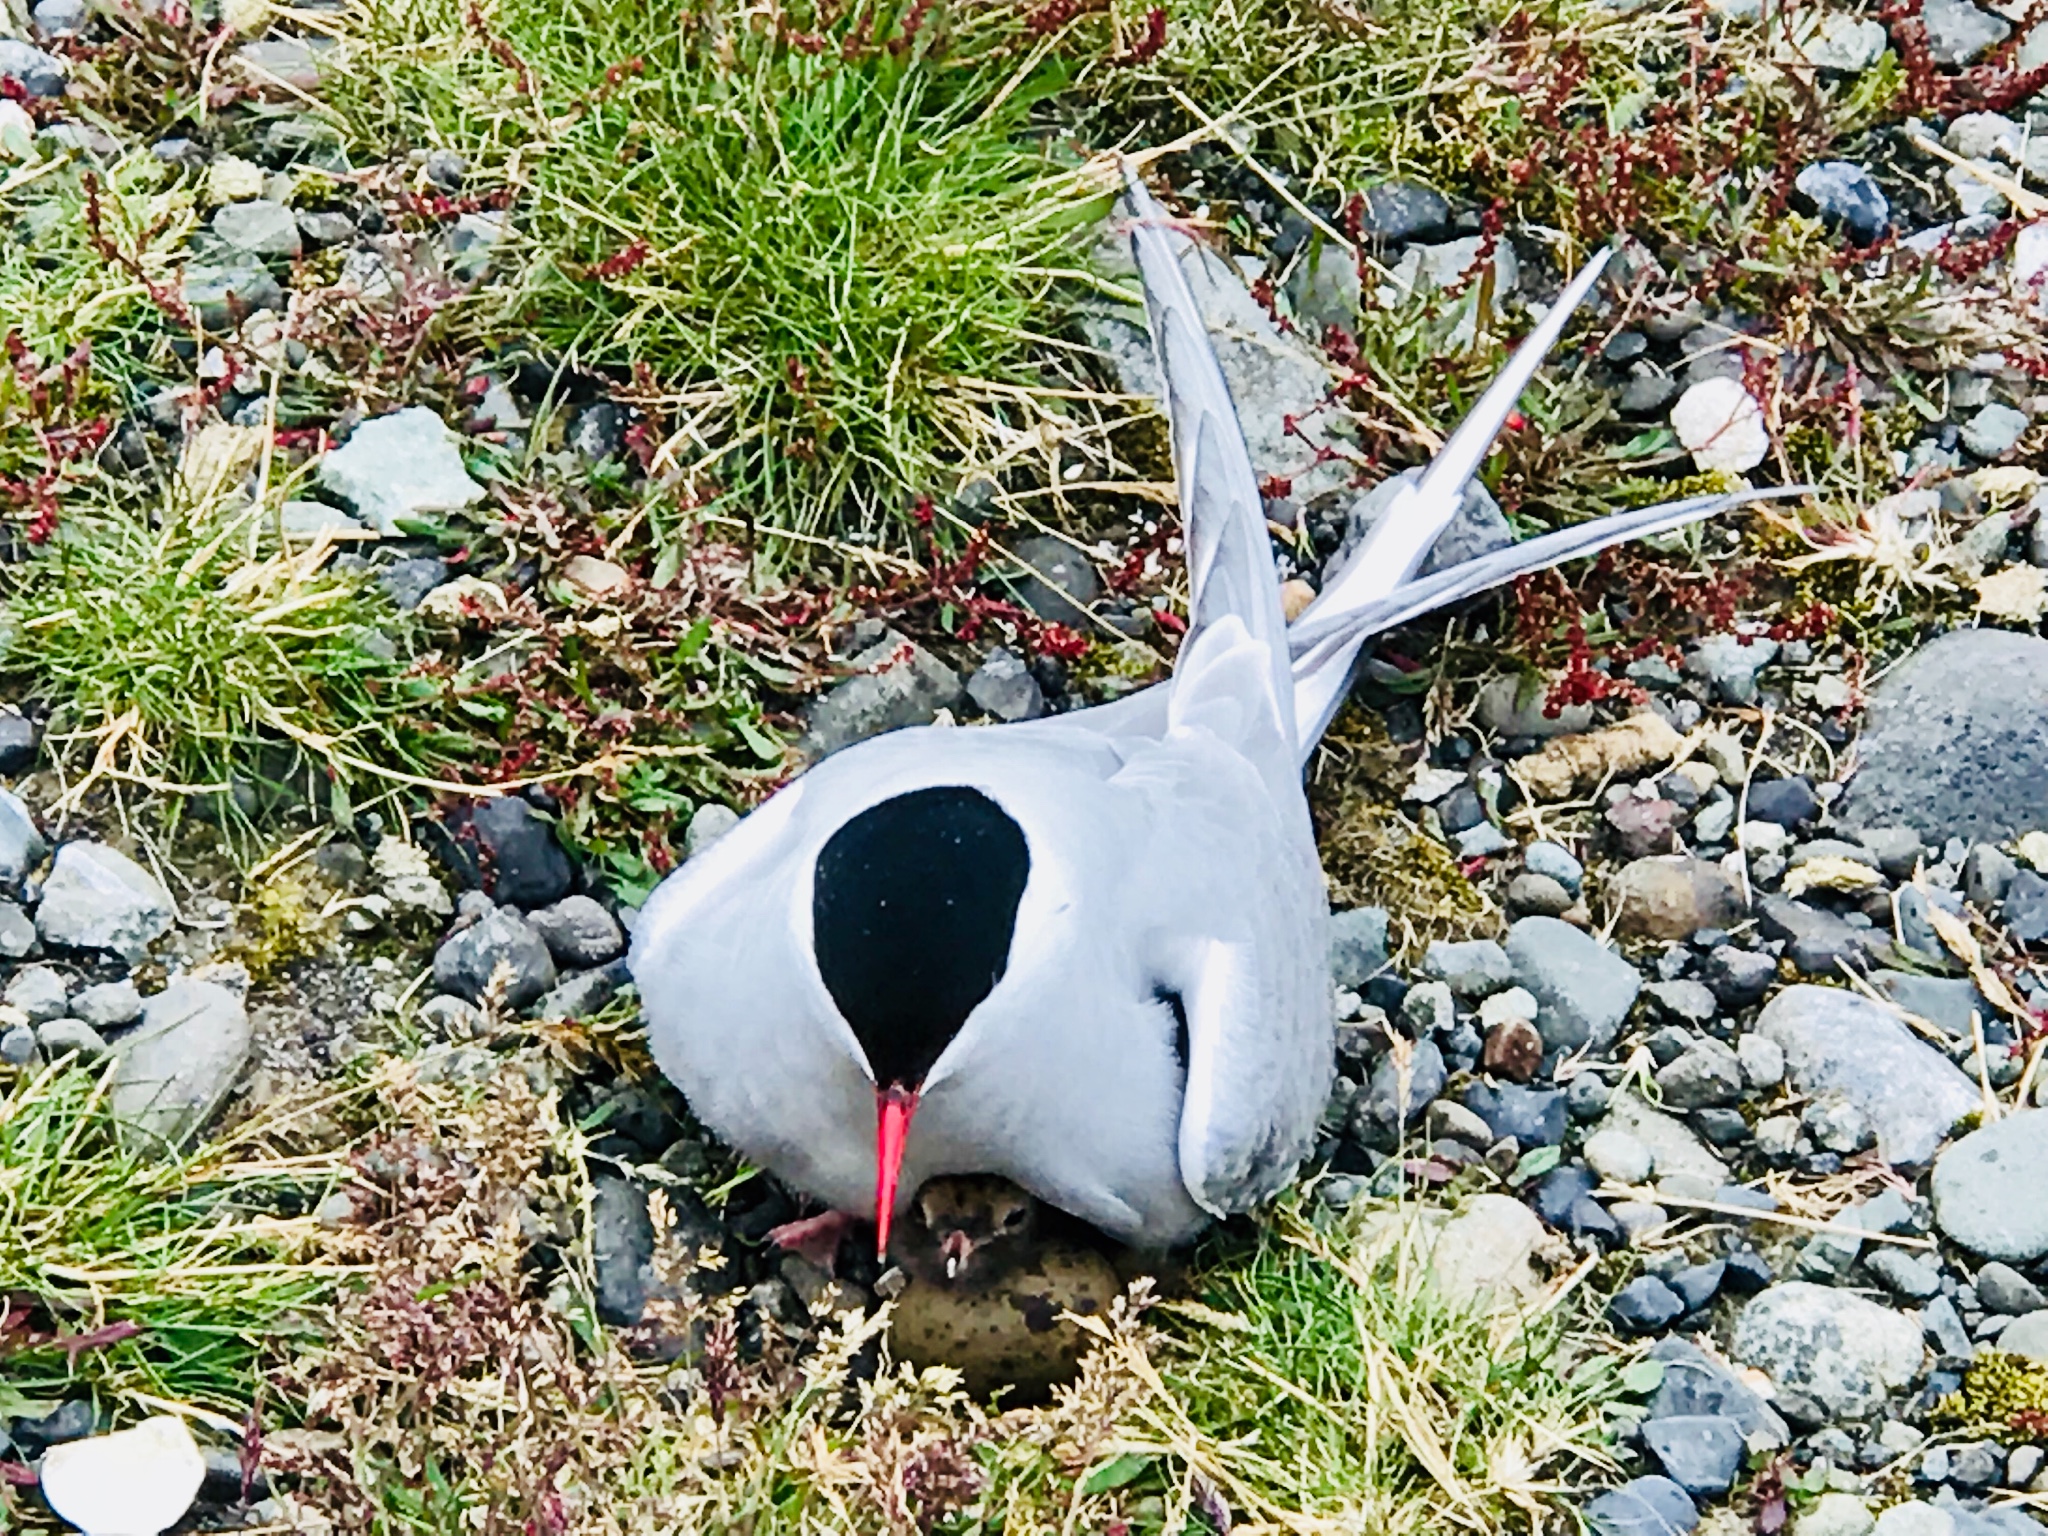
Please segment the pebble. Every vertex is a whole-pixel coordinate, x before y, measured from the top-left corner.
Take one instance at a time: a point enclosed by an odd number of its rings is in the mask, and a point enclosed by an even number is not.
[[[1695,1026],[1705,1025],[1715,1018],[1720,1007],[1710,989],[1700,982],[1686,978],[1676,980],[1660,981],[1647,984],[1643,991],[1657,1017]]]
[[[1745,1460],[1746,1448],[1742,1432],[1732,1419],[1716,1415],[1688,1415],[1654,1419],[1643,1427],[1643,1441],[1669,1477],[1694,1496],[1727,1494]]]
[[[1725,1007],[1738,1008],[1760,1001],[1777,975],[1776,961],[1769,955],[1728,945],[1719,945],[1710,951],[1701,968],[1701,980]]]
[[[843,663],[852,674],[809,703],[803,747],[810,756],[821,757],[887,731],[930,724],[942,710],[957,706],[963,695],[962,683],[953,669],[937,656],[887,626],[863,624],[856,626],[854,648]]]
[[[1653,1345],[1646,1356],[1663,1366],[1663,1376],[1649,1406],[1650,1419],[1704,1415],[1723,1417],[1733,1421],[1745,1439],[1760,1448],[1784,1446],[1791,1434],[1783,1418],[1753,1388],[1741,1380],[1728,1365],[1689,1340],[1668,1336]]]
[[[1465,1106],[1481,1116],[1497,1139],[1512,1137],[1525,1149],[1562,1143],[1568,1121],[1563,1094],[1555,1090],[1530,1088],[1511,1083],[1495,1084],[1480,1081],[1467,1088],[1461,1098]]]
[[[1759,929],[1768,938],[1786,941],[1786,955],[1803,975],[1838,979],[1845,969],[1860,972],[1870,969],[1876,956],[1885,948],[1884,937],[1867,926],[1858,928],[1837,913],[1784,896],[1775,895],[1762,898],[1756,905]]]
[[[482,1000],[500,966],[504,967],[503,1002],[511,1008],[523,1008],[536,1001],[556,984],[556,969],[545,943],[532,926],[516,913],[500,908],[444,941],[434,956],[434,980],[441,989],[476,1002]]]
[[[1920,1501],[1910,1501],[1891,1506],[1879,1515],[1874,1526],[1875,1536],[1956,1536],[1953,1518],[1945,1509]]]
[[[0,1032],[0,1064],[18,1068],[30,1067],[37,1060],[38,1038],[34,1029],[25,1022],[16,1022]]]
[[[1587,1164],[1606,1181],[1617,1184],[1638,1185],[1648,1181],[1654,1166],[1654,1156],[1650,1148],[1637,1136],[1618,1128],[1598,1130],[1585,1141],[1583,1152]]]
[[[144,958],[151,943],[169,932],[175,920],[175,905],[154,876],[123,854],[104,844],[73,840],[59,847],[36,911],[36,927],[43,942],[57,948],[109,951],[132,963]]]
[[[1334,984],[1342,988],[1357,989],[1385,970],[1388,960],[1389,915],[1384,908],[1360,907],[1331,913],[1327,932],[1330,970]]]
[[[1893,1294],[1909,1300],[1925,1300],[1940,1293],[1942,1277],[1939,1266],[1933,1262],[1896,1247],[1881,1244],[1864,1256],[1864,1268]]]
[[[1367,188],[1362,194],[1360,234],[1389,245],[1440,237],[1450,231],[1451,206],[1438,190],[1413,180],[1395,179]]]
[[[1590,705],[1563,705],[1554,715],[1548,712],[1545,687],[1518,675],[1505,675],[1492,679],[1481,687],[1475,706],[1480,723],[1495,737],[1546,739],[1583,732],[1593,725],[1594,711]]]
[[[542,937],[558,967],[584,969],[614,961],[625,949],[625,935],[616,920],[594,899],[577,893],[530,914],[529,923]]]
[[[87,1060],[96,1061],[108,1055],[111,1048],[102,1036],[88,1024],[75,1018],[63,1017],[48,1021],[37,1029],[36,1036],[44,1054],[54,1060],[69,1054],[76,1054]]]
[[[1862,1498],[1848,1492],[1832,1491],[1823,1493],[1798,1516],[1793,1526],[1794,1536],[1869,1536],[1876,1522]]]
[[[0,1001],[25,1016],[30,1024],[41,1024],[64,1015],[67,1011],[68,991],[64,978],[48,966],[27,966],[16,972],[0,995]]]
[[[1694,645],[1685,658],[1686,673],[1707,681],[1721,701],[1740,706],[1754,705],[1758,696],[1757,673],[1778,659],[1779,645],[1765,636],[1746,633],[1712,635]]]
[[[115,1433],[73,1440],[46,1451],[38,1469],[40,1493],[52,1509],[87,1536],[155,1536],[180,1522],[191,1508],[206,1477],[206,1462],[182,1417],[162,1415]]]
[[[1994,844],[1980,843],[1971,848],[1964,861],[1961,876],[1964,895],[1971,903],[1987,910],[2002,901],[2019,871],[2016,863]]]
[[[1980,459],[1995,460],[2013,450],[2031,423],[2026,413],[1995,401],[1982,407],[1962,426],[1960,439],[1964,448]]]
[[[1997,1314],[2018,1316],[2048,1308],[2048,1296],[2028,1278],[2005,1263],[1994,1261],[1983,1264],[1973,1279],[1976,1293],[1985,1310]]]
[[[2017,1318],[1999,1336],[1999,1347],[2005,1351],[2048,1363],[2048,1310],[2039,1310]]]
[[[1552,878],[1525,870],[1512,878],[1504,895],[1505,906],[1516,916],[1537,916],[1560,917],[1572,908],[1577,899],[1568,889]]]
[[[1641,977],[1628,962],[1591,936],[1557,918],[1529,917],[1518,920],[1510,929],[1504,947],[1514,967],[1515,980],[1537,999],[1539,1010],[1536,1022],[1547,1049],[1569,1051],[1589,1044],[1596,1050],[1604,1050],[1614,1039],[1641,989]]]
[[[1354,1134],[1367,1145],[1390,1152],[1408,1128],[1414,1125],[1443,1088],[1448,1075],[1442,1052],[1433,1040],[1423,1039],[1408,1052],[1405,1063],[1397,1060],[1393,1051],[1380,1057],[1364,1094],[1356,1101],[1351,1122]]]
[[[1755,1033],[1746,1033],[1737,1041],[1736,1054],[1744,1078],[1752,1089],[1765,1090],[1778,1086],[1784,1080],[1786,1065],[1784,1049],[1775,1041]]]
[[[266,310],[283,311],[286,301],[284,290],[267,268],[251,257],[214,262],[193,262],[185,266],[180,278],[182,297],[210,332],[233,333],[249,315]]]
[[[1920,1369],[1923,1355],[1919,1328],[1907,1317],[1851,1292],[1800,1281],[1777,1283],[1748,1301],[1738,1316],[1731,1349],[1736,1359],[1764,1370],[1779,1389],[1807,1393],[1841,1417],[1861,1417],[1882,1408],[1890,1393],[1907,1387]]]
[[[1803,41],[1801,51],[1808,62],[1817,67],[1847,74],[1859,74],[1875,65],[1882,57],[1890,41],[1884,25],[1873,19],[1832,11],[1822,18],[1817,32]]]
[[[1696,467],[1703,472],[1743,473],[1761,463],[1770,449],[1770,439],[1759,404],[1736,378],[1709,378],[1690,385],[1671,408],[1670,423],[1681,444],[1692,454]]]
[[[1543,1038],[1531,1020],[1519,1016],[1502,1020],[1489,1028],[1484,1038],[1480,1065],[1490,1074],[1514,1083],[1526,1083],[1533,1079],[1540,1068],[1544,1050]],[[1514,988],[1514,992],[1529,996],[1522,988]]]
[[[1641,857],[1622,868],[1612,888],[1618,906],[1617,929],[1622,932],[1655,939],[1683,939],[1703,928],[1729,928],[1744,916],[1744,906],[1737,884],[1719,865],[1685,855]]]
[[[1005,647],[997,647],[988,654],[966,682],[965,691],[977,708],[1000,721],[1013,722],[1037,718],[1045,713],[1046,704],[1042,690],[1021,656]]]
[[[1753,782],[1747,794],[1746,811],[1751,821],[1771,823],[1789,829],[1811,822],[1820,814],[1821,807],[1811,780],[1802,775]]]
[[[1733,1103],[1740,1098],[1745,1081],[1736,1053],[1724,1043],[1710,1037],[1701,1039],[1655,1075],[1661,1097],[1666,1104],[1679,1109],[1697,1109]]]
[[[2048,880],[2032,871],[2020,871],[2015,876],[2001,905],[2000,916],[2014,942],[2026,947],[2036,946],[2048,939]]]
[[[2010,35],[2011,25],[1965,0],[1925,0],[1921,18],[1925,28],[1928,50],[1933,62],[1946,69],[1971,64]]]
[[[1525,871],[1553,880],[1574,896],[1580,892],[1584,874],[1582,863],[1561,845],[1546,840],[1528,844],[1523,853],[1523,863]]]
[[[1662,1280],[1655,1275],[1641,1275],[1624,1286],[1610,1303],[1609,1314],[1624,1331],[1638,1333],[1657,1332],[1678,1319],[1686,1310],[1683,1300]]]
[[[1584,1507],[1583,1517],[1596,1536],[1687,1536],[1699,1523],[1698,1511],[1691,1497],[1678,1484],[1663,1476],[1644,1476],[1598,1496]]]
[[[1455,995],[1467,998],[1485,998],[1505,990],[1513,984],[1513,968],[1505,951],[1492,940],[1483,939],[1461,942],[1433,941],[1423,956],[1422,969],[1424,975],[1447,984]]]
[[[1833,814],[1851,828],[1906,825],[1936,847],[1955,836],[1969,843],[2008,841],[2036,828],[2048,798],[2048,639],[2003,630],[1971,628],[1936,637],[1887,674],[1873,691],[1866,725],[1858,740],[1858,766]]]
[[[1937,1224],[1945,1235],[1983,1258],[2026,1264],[2048,1254],[2048,1201],[2040,1196],[2048,1180],[2048,1110],[2028,1110],[1973,1131],[1943,1151],[1935,1163],[1931,1185]]]
[[[1037,618],[1084,629],[1090,624],[1087,607],[1102,595],[1102,581],[1092,562],[1068,541],[1051,535],[1036,535],[1016,543],[1013,553],[1024,570],[1014,583],[1017,600]]]
[[[428,519],[470,507],[482,499],[485,490],[468,475],[458,441],[435,412],[417,405],[372,418],[358,425],[346,443],[322,456],[316,475],[319,486],[347,502],[361,519],[385,535],[398,533],[400,520]]]
[[[654,1256],[655,1236],[644,1189],[617,1174],[601,1173],[592,1176],[590,1240],[598,1316],[613,1327],[632,1327],[641,1321],[648,1297],[647,1268]]]
[[[418,557],[398,561],[378,573],[378,585],[400,613],[416,611],[433,591],[447,581],[449,572],[446,562],[436,557]]]
[[[1602,1130],[1623,1130],[1650,1147],[1656,1176],[1662,1181],[1675,1179],[1706,1193],[1716,1190],[1728,1180],[1728,1168],[1681,1120],[1650,1107],[1631,1093],[1616,1095],[1602,1123]]]
[[[251,1052],[253,1036],[243,1000],[232,990],[211,981],[178,978],[146,1002],[140,1024],[118,1044],[109,1100],[116,1120],[145,1146],[174,1149],[183,1145],[212,1118],[230,1094]]]
[[[281,203],[265,199],[226,204],[217,210],[212,221],[212,232],[228,247],[248,255],[296,259],[302,252],[301,234],[293,211]]]
[[[1795,188],[1828,226],[1842,230],[1857,245],[1870,245],[1883,235],[1889,222],[1890,208],[1886,196],[1866,170],[1850,161],[1820,161],[1804,167],[1795,178]],[[1882,51],[1882,27],[1878,27]]]
[[[464,885],[482,889],[498,902],[522,908],[550,906],[566,897],[574,878],[574,868],[556,836],[554,826],[520,796],[506,795],[457,805],[447,812],[443,822],[450,846],[445,857]]]
[[[69,1000],[69,1015],[100,1030],[117,1029],[134,1022],[142,1016],[145,1004],[133,982],[124,980],[96,984],[82,989]]]
[[[23,882],[42,862],[48,853],[48,847],[27,806],[10,792],[0,788],[0,887],[11,891],[18,890]]]
[[[1536,1215],[1519,1201],[1503,1194],[1483,1193],[1473,1197],[1439,1229],[1430,1250],[1429,1266],[1447,1298],[1461,1303],[1497,1295],[1509,1300],[1536,1296],[1543,1284],[1532,1258],[1548,1239]]]
[[[1614,833],[1616,846],[1624,858],[1640,861],[1649,856],[1670,851],[1677,843],[1676,829],[1684,817],[1679,805],[1664,799],[1645,800],[1627,794],[1610,806],[1603,815],[1603,820]]]

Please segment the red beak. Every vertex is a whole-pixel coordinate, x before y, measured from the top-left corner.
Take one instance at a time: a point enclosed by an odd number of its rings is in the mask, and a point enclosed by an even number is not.
[[[907,1134],[919,1101],[918,1091],[893,1082],[886,1088],[877,1091],[877,1166],[876,1199],[877,1260],[886,1262],[894,1206],[897,1197]]]

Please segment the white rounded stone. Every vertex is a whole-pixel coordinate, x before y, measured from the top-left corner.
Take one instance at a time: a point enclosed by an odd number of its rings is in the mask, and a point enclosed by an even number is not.
[[[1771,446],[1761,407],[1738,379],[1710,378],[1689,387],[1673,406],[1670,418],[1672,428],[1701,471],[1743,473],[1762,462]]]

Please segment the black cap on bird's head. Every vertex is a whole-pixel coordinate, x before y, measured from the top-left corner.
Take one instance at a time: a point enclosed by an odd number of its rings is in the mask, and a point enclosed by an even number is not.
[[[877,1253],[885,1255],[907,1137],[926,1076],[975,1008],[988,996],[1007,969],[1017,914],[1030,871],[1029,851],[1021,828],[991,797],[969,786],[941,786],[908,792],[877,803],[847,820],[826,842],[817,859],[812,896],[813,947],[821,978],[866,1056],[877,1094]]]

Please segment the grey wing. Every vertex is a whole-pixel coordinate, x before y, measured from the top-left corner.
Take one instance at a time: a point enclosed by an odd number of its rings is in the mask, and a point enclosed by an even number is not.
[[[1152,337],[1165,389],[1191,593],[1190,643],[1213,624],[1233,615],[1268,654],[1271,693],[1289,739],[1293,739],[1292,692],[1284,620],[1263,504],[1238,417],[1181,258],[1193,246],[1128,168],[1126,174],[1132,250],[1145,293]]]
[[[1571,559],[1595,554],[1615,544],[1676,529],[1755,501],[1808,494],[1810,486],[1768,488],[1692,498],[1624,512],[1529,539],[1401,585],[1391,592],[1344,609],[1306,612],[1290,631],[1295,683],[1295,707],[1304,761],[1344,701],[1353,664],[1368,638],[1508,581]]]
[[[1176,736],[1131,760],[1117,782],[1146,788],[1154,806],[1153,836],[1143,864],[1153,925],[1147,958],[1158,990],[1176,1003],[1186,1023],[1188,1050],[1178,1143],[1181,1180],[1196,1203],[1215,1215],[1245,1209],[1283,1188],[1310,1151],[1334,1073],[1334,1031],[1329,976],[1322,944],[1326,910],[1322,877],[1303,805],[1275,804],[1256,768],[1212,738],[1197,734]]]

